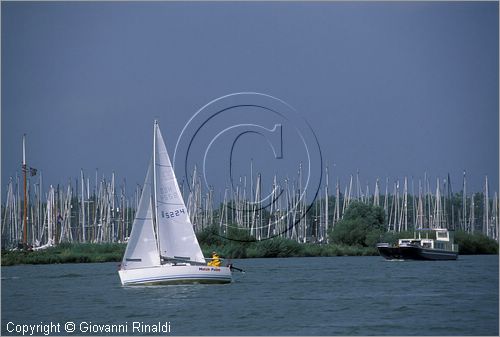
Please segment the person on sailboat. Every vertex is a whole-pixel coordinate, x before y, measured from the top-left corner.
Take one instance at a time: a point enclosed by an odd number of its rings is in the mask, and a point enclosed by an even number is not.
[[[212,253],[212,259],[207,265],[209,266],[220,267],[221,263],[220,259],[218,255],[214,250]]]

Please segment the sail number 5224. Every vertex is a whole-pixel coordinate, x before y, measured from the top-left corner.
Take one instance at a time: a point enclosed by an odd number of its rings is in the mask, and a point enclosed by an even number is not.
[[[176,217],[182,214],[185,214],[185,210],[186,209],[182,208],[180,209],[179,209],[171,211],[161,211],[161,214],[162,218],[167,218],[167,219]]]

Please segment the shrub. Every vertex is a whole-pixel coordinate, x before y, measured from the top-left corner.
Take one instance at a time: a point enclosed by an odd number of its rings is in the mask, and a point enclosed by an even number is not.
[[[219,234],[219,230],[217,226],[213,225],[205,228],[201,231],[196,234],[198,241],[200,244],[209,245],[221,245],[223,240],[223,239]]]
[[[381,208],[369,205],[359,202],[353,202],[346,211],[343,219],[336,224],[329,234],[331,242],[339,244],[342,244],[354,246],[373,247],[378,242],[385,231],[384,220],[384,213]]]
[[[469,234],[469,233],[462,231],[456,231],[455,234],[455,241],[459,246],[459,254],[498,254],[499,248],[498,242],[480,233]]]
[[[301,245],[296,241],[278,237],[275,238],[258,242],[256,245],[256,249],[261,257],[286,257],[297,256],[301,249]]]

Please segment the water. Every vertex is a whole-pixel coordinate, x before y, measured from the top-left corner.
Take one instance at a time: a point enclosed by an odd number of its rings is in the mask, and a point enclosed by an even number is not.
[[[72,334],[105,336],[106,332],[92,333],[79,331],[82,321],[84,329],[88,325],[120,324],[127,327],[126,335],[149,334],[132,331],[133,321],[151,325],[168,323],[171,335],[499,335],[499,283],[498,256],[460,256],[458,261],[419,261],[391,262],[379,257],[339,257],[235,260],[233,264],[246,270],[245,274],[234,273],[236,281],[228,285],[203,285],[148,287],[122,287],[119,282],[116,263],[47,265],[2,267],[2,323],[2,335],[13,335],[6,330],[8,322],[10,330],[18,324],[60,324],[61,334],[67,334],[64,330],[64,323],[75,322],[76,331]]]

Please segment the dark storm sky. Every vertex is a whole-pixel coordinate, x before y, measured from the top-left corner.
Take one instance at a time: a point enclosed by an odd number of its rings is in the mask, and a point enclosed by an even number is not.
[[[79,176],[81,167],[92,178],[96,168],[108,177],[112,171],[131,185],[142,184],[151,153],[153,120],[158,117],[169,152],[172,156],[181,130],[195,112],[210,101],[231,93],[249,91],[268,94],[287,102],[308,122],[316,135],[325,161],[333,172],[330,181],[339,178],[343,189],[350,176],[359,170],[362,183],[369,182],[371,191],[377,177],[385,184],[385,179],[423,178],[425,171],[431,178],[431,184],[450,173],[454,191],[461,190],[463,169],[467,171],[469,191],[482,191],[485,174],[490,178],[490,190],[498,191],[499,131],[498,2],[458,2],[450,3],[410,2],[366,3],[325,2],[189,3],[162,2],[138,3],[124,2],[44,3],[2,2],[2,82],[1,125],[2,191],[11,176],[20,171],[22,134],[27,133],[29,165],[42,170],[45,185],[62,183]],[[255,151],[261,140],[257,137],[238,143],[240,160],[248,153],[256,162],[256,170],[269,176],[264,163],[273,161],[268,151]],[[227,183],[223,177],[210,180],[221,190]],[[213,153],[216,162],[227,166],[227,158]],[[296,172],[296,165],[290,163],[289,172]]]

